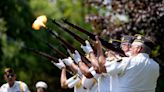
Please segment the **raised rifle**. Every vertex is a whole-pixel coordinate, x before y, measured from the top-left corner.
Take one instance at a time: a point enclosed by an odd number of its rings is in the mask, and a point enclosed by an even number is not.
[[[58,34],[50,29],[47,28],[47,32],[48,32],[53,36],[58,39],[61,43],[62,44],[64,44],[62,45],[66,47],[64,48],[68,48],[71,52],[72,53],[74,53],[76,49],[74,48],[76,47],[74,47],[69,43],[59,36],[58,35]],[[84,58],[83,54],[79,52],[81,56],[82,61],[88,66],[90,67],[92,65],[88,62],[90,61],[85,57]]]
[[[72,52],[70,53],[74,53],[74,52],[76,49],[70,44],[63,39],[59,36],[58,35],[57,33],[52,31],[51,29],[46,27],[45,23],[47,22],[47,18],[44,16],[41,16],[37,17],[37,18],[32,25],[32,28],[36,29],[34,30],[39,30],[41,28],[45,29],[45,31],[46,29],[48,33],[49,33],[56,38],[67,48]],[[80,52],[82,60],[85,64],[86,62],[86,65],[91,66],[88,59],[86,59]]]
[[[47,42],[47,46],[53,50],[56,54],[60,55],[60,57],[65,58],[67,58],[67,55],[66,55],[62,52],[55,48],[52,44],[48,43]]]
[[[44,57],[50,60],[51,62],[58,63],[58,59],[44,52],[40,51],[37,50],[33,48],[23,47],[23,48],[36,54]],[[66,70],[66,71],[71,74],[74,75],[74,73],[69,69]]]
[[[53,23],[65,31],[71,35],[73,36],[71,37],[73,37],[82,44],[85,45],[85,40],[80,37],[65,27],[58,23],[54,20],[52,20]]]
[[[37,50],[33,48],[23,47],[23,48],[36,54],[44,57],[50,60],[51,61],[55,61],[53,62],[58,63],[58,59],[44,52],[40,51]]]
[[[67,28],[58,23],[54,20],[51,21],[60,28],[67,32],[69,34],[75,39],[83,45],[85,45],[86,44],[84,39],[83,39],[79,36],[71,31]],[[95,51],[97,50],[92,46],[92,47],[94,50]]]
[[[114,47],[114,45],[99,37],[98,37],[104,47],[113,51],[117,53],[122,56],[126,56],[124,52],[120,49]],[[71,23],[66,20],[63,20],[63,22],[76,29],[77,30],[78,30],[83,33],[89,36],[89,38],[90,38],[95,41],[96,40],[95,37],[96,35],[91,33],[84,29],[76,25]]]

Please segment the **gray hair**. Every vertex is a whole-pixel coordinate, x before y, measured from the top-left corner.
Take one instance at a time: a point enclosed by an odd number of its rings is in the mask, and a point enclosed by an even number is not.
[[[142,47],[141,53],[145,53],[150,54],[151,52],[150,46],[149,48],[148,46],[143,44]]]

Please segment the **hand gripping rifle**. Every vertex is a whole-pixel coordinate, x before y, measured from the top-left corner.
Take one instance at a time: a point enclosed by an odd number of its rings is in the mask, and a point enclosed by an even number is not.
[[[120,49],[115,48],[111,43],[109,43],[103,39],[99,37],[99,39],[104,47],[113,51],[117,53],[122,56],[126,56],[124,52]],[[80,27],[67,21],[68,20],[63,20],[63,22],[76,29],[77,30],[78,30],[83,33],[89,36],[92,40],[96,40],[95,37],[97,35],[95,35]]]

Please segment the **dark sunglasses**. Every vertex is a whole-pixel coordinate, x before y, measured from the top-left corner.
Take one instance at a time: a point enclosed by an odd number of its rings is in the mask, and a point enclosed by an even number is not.
[[[6,74],[6,77],[9,78],[13,78],[14,76],[14,74]]]

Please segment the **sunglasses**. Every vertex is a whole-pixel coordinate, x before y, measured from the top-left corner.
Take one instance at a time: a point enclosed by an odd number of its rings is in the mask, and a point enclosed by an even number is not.
[[[6,77],[9,78],[13,78],[14,76],[14,74],[6,74]]]

